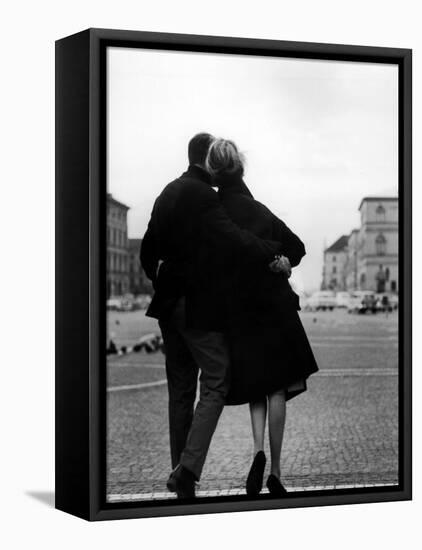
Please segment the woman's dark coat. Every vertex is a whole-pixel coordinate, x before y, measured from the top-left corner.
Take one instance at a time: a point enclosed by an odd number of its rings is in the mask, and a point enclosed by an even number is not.
[[[298,314],[299,298],[292,289],[285,274],[274,273],[263,262],[253,262],[248,266],[233,270],[227,278],[227,332],[232,355],[231,386],[227,404],[239,404],[258,400],[280,389],[286,389],[287,400],[306,389],[306,378],[318,369],[312,350]],[[301,240],[265,206],[254,199],[240,177],[220,182],[220,199],[229,217],[241,228],[250,231],[260,238],[281,242],[283,254],[288,257],[292,267],[297,266],[305,254],[305,248]],[[299,389],[288,386],[303,381]]]

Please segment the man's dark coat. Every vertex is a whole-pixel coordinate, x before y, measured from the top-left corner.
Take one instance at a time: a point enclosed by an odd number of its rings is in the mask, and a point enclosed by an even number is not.
[[[183,175],[167,185],[155,202],[147,230],[142,242],[141,253],[141,265],[153,283],[155,294],[147,312],[148,316],[165,319],[181,296],[186,296],[186,322],[188,327],[207,330],[223,330],[226,319],[225,293],[230,281],[230,274],[234,267],[247,269],[249,265],[261,265],[267,267],[276,254],[282,253],[282,245],[278,242],[263,240],[249,232],[241,229],[232,222],[221,205],[218,195],[212,188],[209,175],[198,166],[191,165]],[[164,261],[158,269],[160,259]]]

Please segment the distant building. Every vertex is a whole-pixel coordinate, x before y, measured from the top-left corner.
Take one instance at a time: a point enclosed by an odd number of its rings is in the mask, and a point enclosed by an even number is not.
[[[347,256],[348,236],[344,235],[338,239],[329,247],[324,250],[323,281],[321,287],[324,290],[330,290],[341,291],[346,289],[345,268],[347,261]]]
[[[378,292],[398,292],[398,198],[388,197],[365,197],[361,202],[359,209],[361,216],[361,226],[359,231],[358,266],[358,284],[360,290],[372,290]]]
[[[130,292],[135,295],[144,294],[152,294],[152,285],[142,268],[139,258],[142,239],[128,239],[128,250],[129,272],[129,284]]]
[[[353,229],[348,238],[347,251],[347,258],[345,266],[345,271],[346,289],[349,291],[357,290],[359,287],[358,280],[358,260],[359,238],[359,229]]]
[[[361,224],[359,229],[354,229],[348,236],[344,235],[324,251],[323,278],[321,288],[338,291],[369,290],[377,292],[398,292],[398,198],[392,197],[364,197],[361,202],[359,209],[361,217]]]
[[[127,214],[129,207],[113,198],[111,194],[107,194],[107,297],[124,295],[129,292],[129,270],[127,234]]]

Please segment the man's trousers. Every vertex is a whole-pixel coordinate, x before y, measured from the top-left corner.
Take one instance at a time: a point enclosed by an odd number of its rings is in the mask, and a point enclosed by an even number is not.
[[[213,435],[223,408],[228,390],[229,370],[229,353],[227,344],[223,333],[185,328],[185,302],[183,297],[177,303],[169,319],[159,321],[165,346],[169,401],[169,422],[171,457],[173,469],[179,463],[193,473],[198,481],[199,480],[211,441]],[[199,371],[200,390],[198,403],[194,409]]]

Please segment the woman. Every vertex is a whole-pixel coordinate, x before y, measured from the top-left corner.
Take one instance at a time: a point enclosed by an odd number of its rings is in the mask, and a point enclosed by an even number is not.
[[[247,478],[246,489],[248,495],[255,496],[261,492],[266,461],[264,450],[264,439],[266,420],[268,416],[271,463],[270,474],[266,483],[270,494],[281,497],[287,493],[280,480],[280,459],[286,413],[286,401],[305,391],[307,376],[319,370],[298,314],[299,299],[287,281],[291,271],[282,267],[290,263],[291,267],[297,266],[305,253],[304,245],[294,233],[266,207],[254,199],[243,180],[244,165],[242,157],[233,142],[217,138],[210,147],[206,162],[206,168],[214,178],[223,206],[233,221],[241,228],[252,232],[263,239],[268,239],[281,242],[282,256],[268,266],[252,263],[242,267],[226,266],[227,333],[232,357],[231,385],[227,401],[228,406],[249,403],[254,445],[254,458]]]

